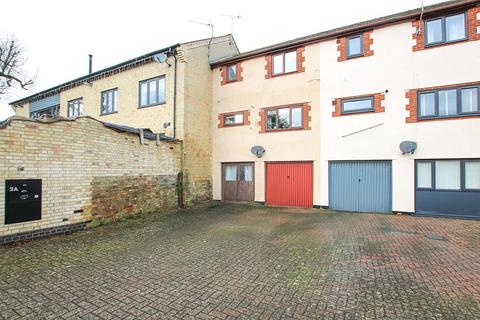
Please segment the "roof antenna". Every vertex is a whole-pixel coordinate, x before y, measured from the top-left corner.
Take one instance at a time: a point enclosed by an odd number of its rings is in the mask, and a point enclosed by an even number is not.
[[[192,20],[188,20],[189,23],[192,23],[201,25],[209,27],[211,31],[211,36],[208,45],[208,57],[210,57],[210,46],[213,38],[214,32],[214,26],[209,18],[209,23],[206,23]]]
[[[223,14],[220,16],[229,17],[231,20],[231,32],[229,33],[233,34],[235,20],[240,20],[242,17],[239,15],[233,15]]]
[[[421,13],[419,21],[420,22],[416,29],[416,34],[417,36],[420,35],[420,31],[421,29],[420,24],[422,21],[424,13],[424,0],[422,0],[421,3]]]

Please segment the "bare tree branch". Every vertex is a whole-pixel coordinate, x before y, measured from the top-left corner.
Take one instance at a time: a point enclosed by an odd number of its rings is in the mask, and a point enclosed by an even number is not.
[[[23,48],[19,45],[17,40],[12,36],[0,40],[0,95],[6,93],[9,88],[16,86],[26,90],[34,83],[34,77],[28,77],[23,69],[23,67],[26,61]]]

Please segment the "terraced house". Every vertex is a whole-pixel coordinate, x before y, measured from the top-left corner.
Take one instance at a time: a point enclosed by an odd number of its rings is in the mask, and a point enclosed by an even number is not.
[[[95,169],[84,171],[92,182],[82,187],[80,199],[72,200],[66,194],[59,203],[53,196],[42,203],[43,213],[64,202],[52,220],[15,229],[0,228],[9,234],[22,230],[70,224],[70,213],[87,211],[94,213],[117,210],[109,204],[124,201],[119,210],[142,211],[140,189],[132,196],[122,189],[115,196],[108,193],[124,182],[130,191],[139,181],[149,188],[181,171],[185,176],[183,188],[187,204],[207,200],[254,202],[273,206],[322,207],[337,210],[367,212],[401,212],[429,215],[480,218],[480,50],[480,1],[455,0],[371,20],[307,36],[240,54],[231,35],[174,45],[76,79],[12,103],[18,115],[33,118],[58,115],[77,124],[78,133],[89,128],[105,136],[93,148],[100,158],[85,157]],[[156,151],[131,147],[131,138],[109,137],[104,129],[88,123],[81,115],[88,115],[118,129],[146,133],[151,139],[154,132],[175,145],[161,145]],[[58,176],[58,148],[54,146],[47,152],[39,154],[59,183],[68,180],[66,176]],[[43,173],[13,166],[0,166],[12,178],[41,178]],[[170,182],[166,191],[148,190],[147,205],[161,193],[166,200],[176,196]],[[106,142],[119,144],[123,153],[117,164],[103,150],[116,150],[110,146],[102,148]],[[69,138],[64,142],[69,158],[81,159],[88,150],[80,152],[68,149]],[[0,138],[15,146],[17,134],[0,132]],[[27,137],[35,137],[36,125],[22,124],[15,128],[25,128]],[[74,125],[60,125],[59,132],[70,134]],[[5,147],[3,154],[9,162],[11,157]],[[151,176],[142,178],[143,171],[149,171]],[[154,175],[166,171],[167,178]],[[117,178],[126,174],[127,183]],[[56,184],[53,191],[64,190]],[[35,146],[18,151],[29,152]],[[66,163],[67,170],[75,165]],[[157,161],[167,161],[165,167]]]
[[[480,133],[479,85],[480,63],[480,1],[450,1],[312,35],[244,53],[214,62],[212,120],[218,124],[212,127],[213,149],[213,197],[218,200],[251,201],[281,206],[326,207],[336,210],[374,212],[400,212],[480,218],[480,145],[477,138]]]

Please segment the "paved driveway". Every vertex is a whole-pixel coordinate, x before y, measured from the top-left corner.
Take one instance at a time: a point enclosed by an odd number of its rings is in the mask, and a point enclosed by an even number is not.
[[[179,318],[218,319],[239,317],[269,319],[290,318],[361,319],[480,319],[480,222],[371,214],[355,214],[318,211],[305,211],[237,205],[222,205],[214,208],[192,210],[180,214],[154,215],[63,237],[58,237],[0,248],[0,318],[13,319],[22,318],[149,319]]]

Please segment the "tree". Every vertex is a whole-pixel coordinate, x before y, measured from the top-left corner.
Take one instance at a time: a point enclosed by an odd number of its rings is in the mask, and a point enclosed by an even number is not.
[[[34,77],[27,76],[25,71],[23,68],[26,62],[26,58],[24,56],[24,51],[14,36],[9,36],[0,40],[0,95],[6,93],[9,88],[16,86],[26,90],[34,83]]]

